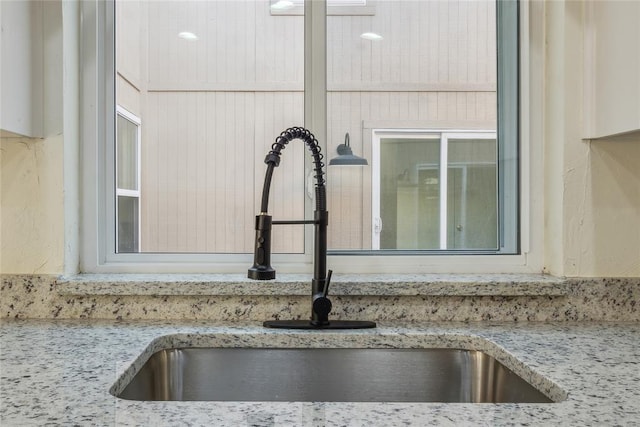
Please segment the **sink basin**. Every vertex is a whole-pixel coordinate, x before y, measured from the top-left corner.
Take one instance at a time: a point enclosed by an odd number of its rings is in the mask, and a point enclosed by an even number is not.
[[[171,348],[155,352],[116,396],[128,400],[211,401],[385,402],[459,402],[482,403],[524,402],[550,403],[552,400],[494,358],[482,351],[441,348],[390,349],[385,348]]]

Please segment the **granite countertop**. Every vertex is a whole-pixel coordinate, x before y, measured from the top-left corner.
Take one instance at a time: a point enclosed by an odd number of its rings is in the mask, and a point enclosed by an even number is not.
[[[524,296],[541,295],[554,296],[565,295],[571,290],[570,282],[563,278],[538,274],[343,274],[337,273],[331,281],[331,295],[406,296],[426,295],[437,296]],[[230,274],[81,274],[76,276],[60,278],[57,288],[58,292],[63,295],[177,295],[281,295],[309,295],[308,285],[310,281],[310,274],[282,274],[274,281],[258,281],[249,279],[244,275]]]
[[[182,425],[253,426],[494,425],[631,425],[640,421],[640,346],[640,323],[455,323],[451,322],[402,324],[381,322],[376,330],[298,332],[264,329],[256,322],[237,324],[230,323],[159,321],[104,321],[86,320],[0,320],[0,426],[52,425]],[[543,404],[348,403],[270,402],[140,402],[117,399],[108,392],[151,346],[165,345],[171,340],[168,336],[194,342],[224,346],[320,346],[343,343],[372,347],[393,343],[412,345],[455,345],[463,341],[472,346],[489,340],[499,357],[532,369],[539,384],[559,402]]]
[[[331,286],[333,307],[331,316],[335,319],[357,318],[361,320],[416,322],[530,321],[543,322],[582,321],[640,321],[640,278],[561,278],[537,274],[489,274],[357,275],[335,274]],[[252,281],[239,274],[155,274],[83,274],[72,277],[21,275],[0,275],[0,317],[7,318],[149,320],[192,320],[214,322],[259,322],[267,319],[290,318],[295,319],[308,318],[310,309],[310,275],[283,274],[275,281]]]

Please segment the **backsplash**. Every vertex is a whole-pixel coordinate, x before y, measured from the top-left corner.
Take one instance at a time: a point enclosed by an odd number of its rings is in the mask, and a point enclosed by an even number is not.
[[[337,284],[334,291],[331,318],[387,321],[639,321],[640,278],[578,278],[560,279],[538,276],[543,293],[519,290],[520,282],[515,282],[470,284],[468,276],[464,278],[464,293],[456,285],[456,276],[451,276],[446,283],[452,284],[451,296],[442,291],[442,282],[430,283],[426,278],[413,292],[393,291],[394,286],[400,288],[396,282],[385,285],[389,291],[379,294],[380,280],[352,284],[360,290],[352,293],[353,286],[348,283]],[[232,294],[224,284],[218,285],[222,291],[208,292],[199,291],[184,293],[162,291],[163,295],[152,295],[147,286],[143,295],[128,291],[113,295],[103,289],[94,293],[69,290],[69,282],[63,283],[56,276],[42,275],[3,275],[0,290],[0,318],[65,318],[118,319],[182,319],[228,321],[260,321],[272,319],[305,319],[309,317],[310,304],[307,286],[295,286],[301,291],[291,292],[291,283],[269,282],[271,291],[260,295],[239,288],[238,294]],[[526,284],[531,287],[536,285],[529,280]],[[479,283],[484,281],[483,276],[478,276]],[[157,282],[157,286],[161,289],[164,283]],[[492,285],[495,295],[488,291]],[[278,292],[279,285],[286,292]],[[365,292],[368,285],[372,292]]]

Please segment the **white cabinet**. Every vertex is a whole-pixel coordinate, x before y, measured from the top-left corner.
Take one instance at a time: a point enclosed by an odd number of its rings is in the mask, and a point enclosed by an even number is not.
[[[591,1],[585,3],[585,71],[584,139],[591,139],[640,131],[640,1]]]
[[[57,1],[44,1],[0,0],[0,20],[1,24],[0,43],[0,127],[3,136],[13,134],[31,137],[44,137],[61,131],[62,123],[61,99],[62,95],[62,48],[61,3]]]

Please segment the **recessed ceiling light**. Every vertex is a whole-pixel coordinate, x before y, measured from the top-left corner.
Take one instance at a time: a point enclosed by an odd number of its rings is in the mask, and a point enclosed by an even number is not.
[[[197,40],[199,39],[197,35],[191,32],[185,31],[178,33],[178,35],[179,37],[184,39],[187,40]]]
[[[274,3],[270,6],[272,10],[285,10],[290,9],[294,7],[294,3],[292,1],[288,0],[280,0],[275,3]]]
[[[366,32],[360,35],[360,37],[364,39],[371,40],[382,40],[383,38],[382,36],[376,33],[370,32]]]

